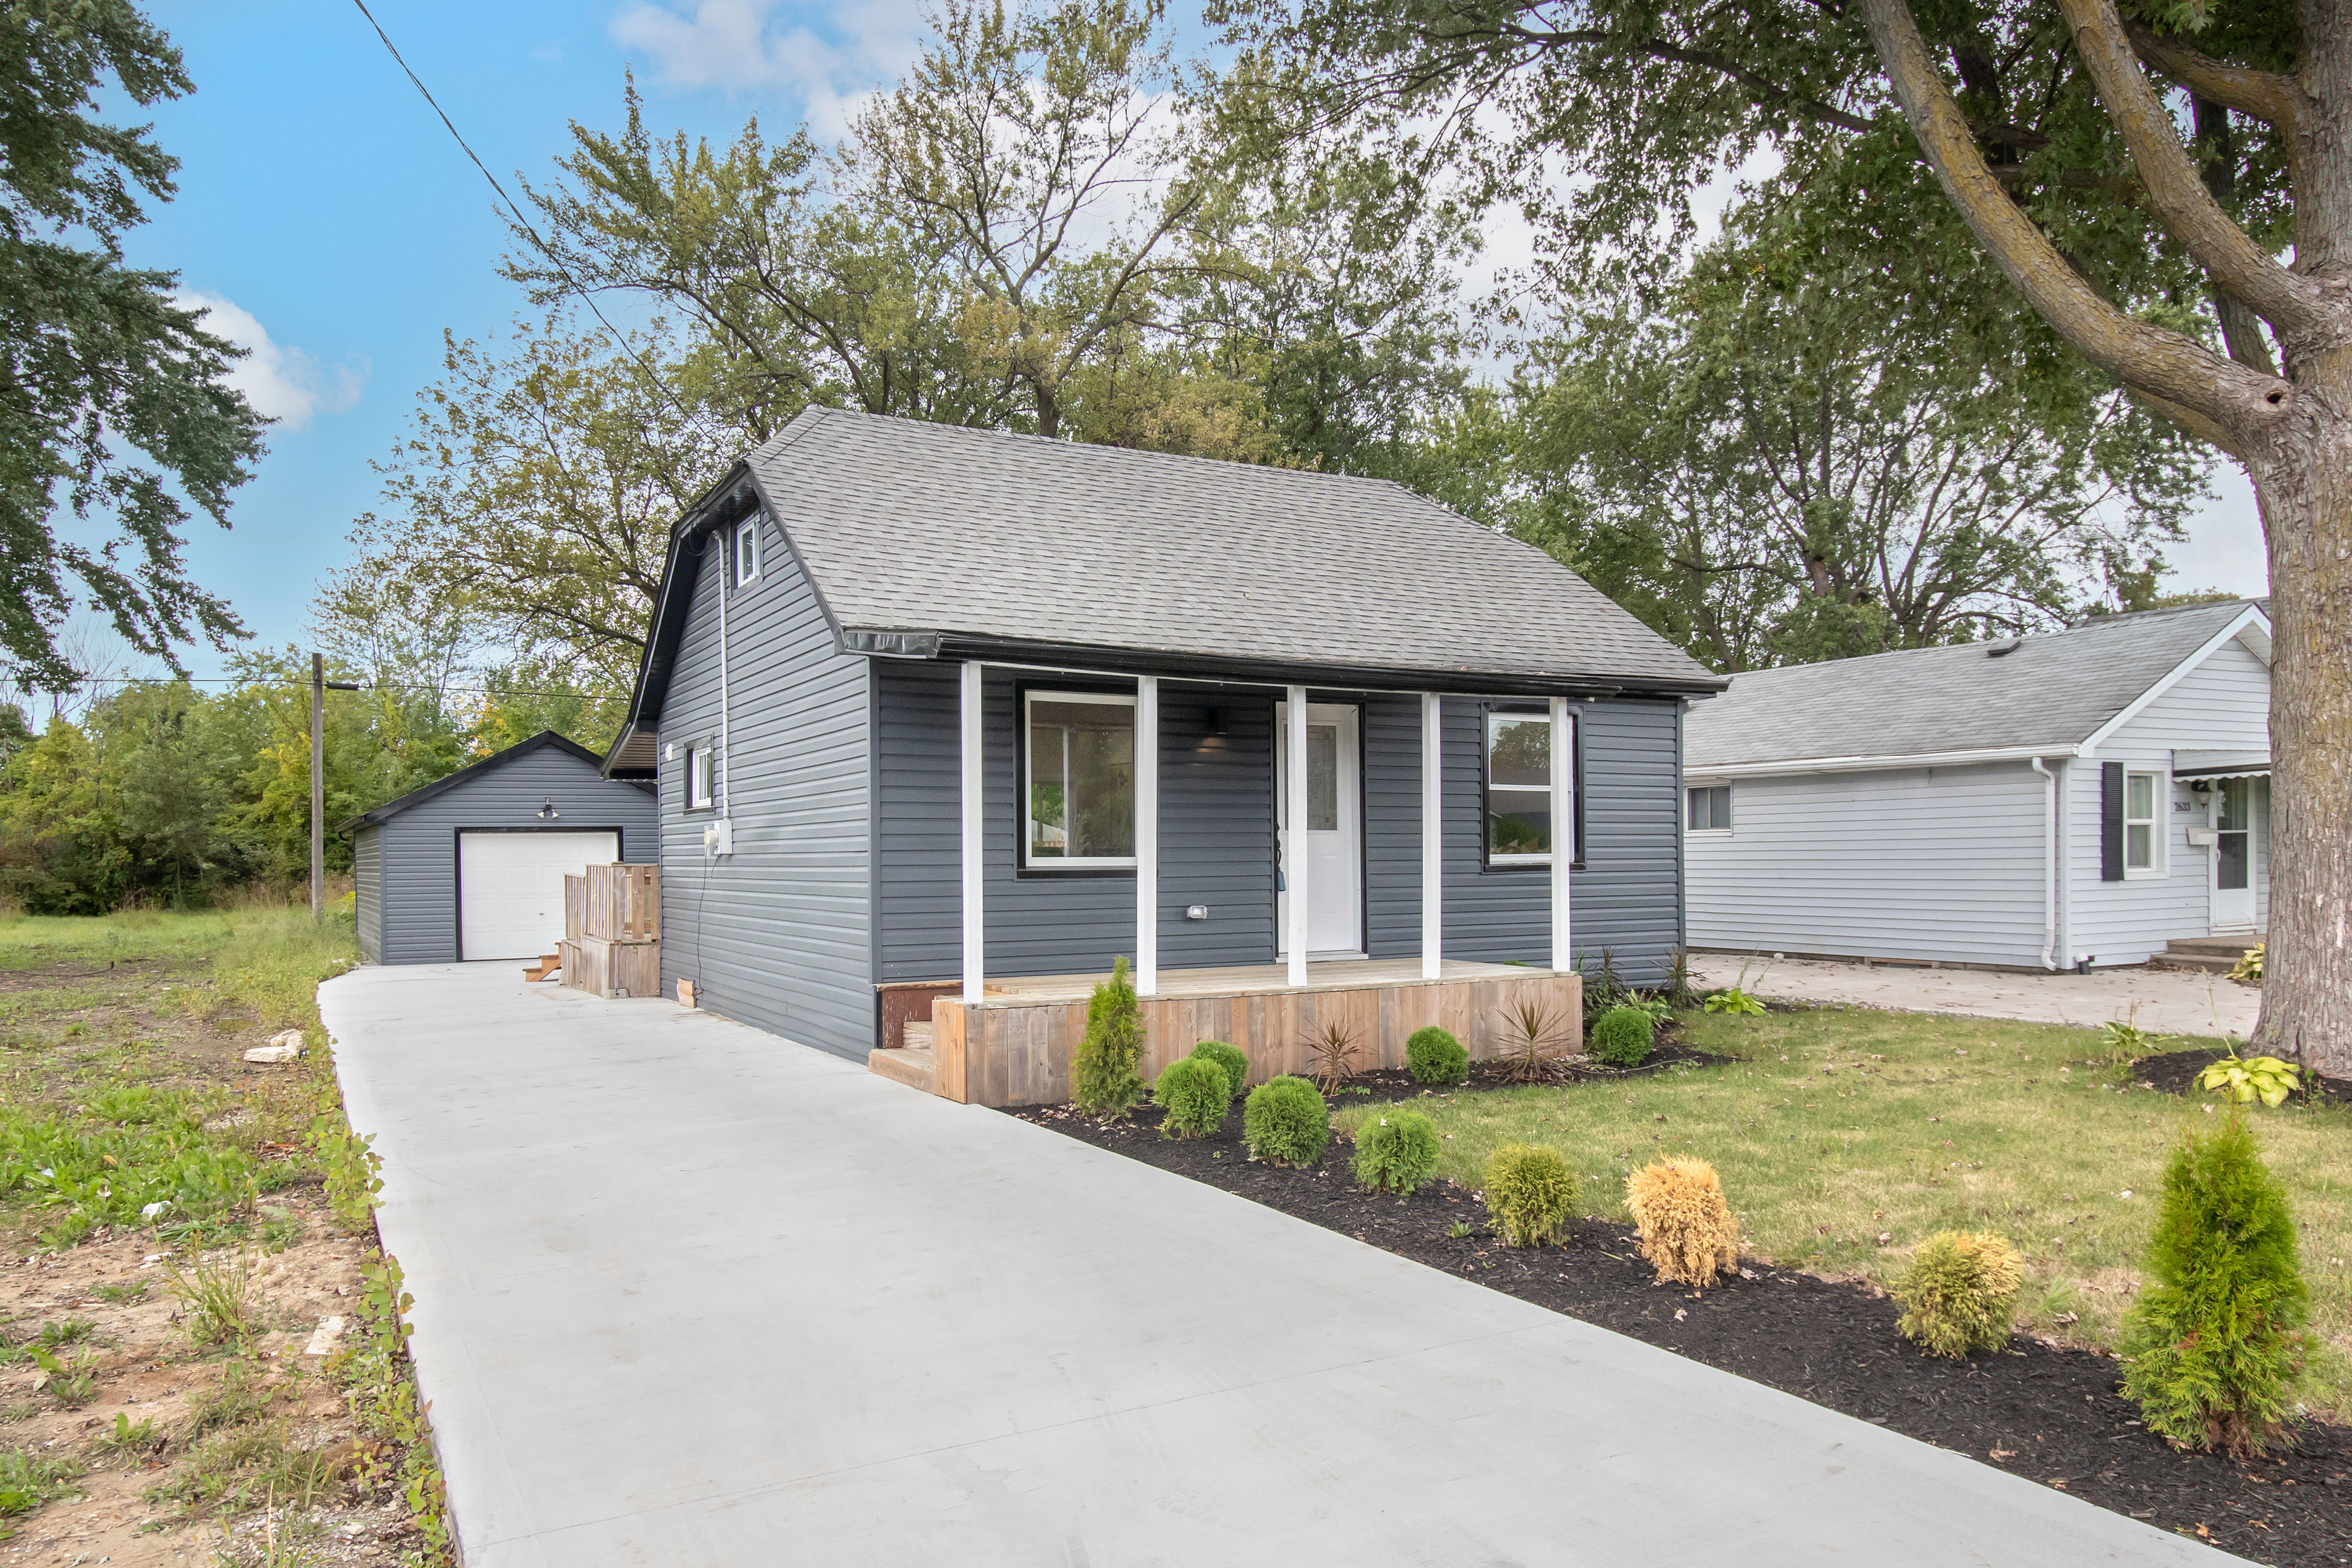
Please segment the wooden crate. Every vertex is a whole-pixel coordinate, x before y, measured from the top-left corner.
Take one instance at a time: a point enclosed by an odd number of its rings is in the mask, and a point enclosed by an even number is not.
[[[661,994],[660,944],[648,942],[616,942],[591,935],[562,944],[563,985],[606,998],[655,996]]]

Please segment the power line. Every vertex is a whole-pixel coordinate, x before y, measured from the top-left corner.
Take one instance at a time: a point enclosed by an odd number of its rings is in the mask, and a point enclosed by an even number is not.
[[[392,691],[476,694],[496,696],[573,697],[588,701],[615,701],[625,700],[625,693],[604,694],[576,690],[495,688],[478,686],[442,686],[428,682],[373,681],[348,687],[330,687],[362,692]],[[239,687],[284,687],[308,689],[308,678],[260,679],[104,676],[74,672],[75,681],[81,685],[176,685],[217,684]]]
[[[655,371],[644,353],[607,319],[591,293],[569,270],[555,251],[527,219],[517,204],[471,147],[370,11],[364,0],[353,1],[391,56],[503,203],[508,215],[570,289],[591,310],[616,343],[635,361],[654,389],[707,437],[718,442],[721,435],[706,425],[698,412],[677,396]]]

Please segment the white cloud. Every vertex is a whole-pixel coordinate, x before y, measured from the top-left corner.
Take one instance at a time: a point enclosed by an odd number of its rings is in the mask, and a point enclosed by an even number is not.
[[[302,349],[278,343],[255,316],[226,298],[198,290],[181,290],[173,297],[180,307],[202,311],[205,329],[249,352],[233,364],[226,381],[260,413],[289,431],[307,428],[316,415],[346,411],[358,402],[367,378],[367,365],[344,363],[326,368]]]
[[[771,18],[777,0],[699,0],[689,12],[642,0],[617,14],[610,26],[614,40],[625,48],[641,51],[668,85],[690,89],[715,88],[730,92],[778,90],[795,101],[813,132],[828,139],[843,135],[861,101],[902,73],[915,58],[923,29],[920,8],[913,0],[887,0],[840,5],[824,21],[827,37],[803,24],[784,26]]]

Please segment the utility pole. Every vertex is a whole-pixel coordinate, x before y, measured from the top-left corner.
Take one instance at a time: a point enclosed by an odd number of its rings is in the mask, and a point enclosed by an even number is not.
[[[324,900],[323,851],[323,701],[324,685],[322,655],[313,651],[310,703],[310,901],[314,922],[323,920]]]

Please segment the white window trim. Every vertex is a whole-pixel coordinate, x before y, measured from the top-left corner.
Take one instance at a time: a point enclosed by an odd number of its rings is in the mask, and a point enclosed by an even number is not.
[[[1720,783],[1685,783],[1683,813],[1684,830],[1687,837],[1729,837],[1735,830],[1731,825],[1719,827],[1697,828],[1689,826],[1690,795],[1699,790],[1732,789],[1731,784],[1727,781]],[[1738,822],[1735,815],[1732,822]]]
[[[1017,804],[1020,826],[1020,853],[1022,869],[1045,872],[1136,869],[1137,857],[1062,857],[1033,858],[1030,830],[1032,795],[1035,776],[1031,747],[1033,736],[1031,710],[1037,700],[1124,708],[1129,711],[1132,738],[1138,700],[1133,693],[1055,690],[1031,688],[1023,693],[1023,708],[1019,716],[1023,798]]]
[[[1549,723],[1549,714],[1532,710],[1489,709],[1481,751],[1482,797],[1489,803],[1496,787],[1491,775],[1494,736],[1497,721]],[[1495,852],[1490,847],[1491,826],[1484,818],[1478,823],[1486,868],[1547,867],[1552,864],[1553,853],[1521,854]],[[1502,786],[1521,794],[1539,789],[1546,794],[1553,819],[1552,830],[1556,846],[1563,821],[1555,803],[1549,803],[1550,784]],[[1578,715],[1572,711],[1567,716],[1571,759],[1573,755]],[[1571,782],[1571,796],[1565,820],[1569,836],[1574,837],[1574,804]]]
[[[731,545],[734,586],[740,587],[750,584],[760,577],[761,569],[761,542],[760,530],[760,514],[755,512],[735,529]]]
[[[686,750],[682,793],[686,812],[716,810],[716,771],[714,748],[707,742],[688,742]],[[698,799],[696,769],[698,758],[705,764],[706,775],[702,782],[704,791]]]
[[[2124,847],[2126,880],[2158,880],[2168,877],[2168,842],[2170,835],[2170,804],[2172,783],[2168,770],[2126,766],[2124,780]],[[2150,826],[2152,865],[2136,868],[2130,864],[2130,828],[2143,820]],[[2131,780],[2142,776],[2154,780],[2151,791],[2152,820],[2134,818],[2130,815]]]

